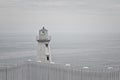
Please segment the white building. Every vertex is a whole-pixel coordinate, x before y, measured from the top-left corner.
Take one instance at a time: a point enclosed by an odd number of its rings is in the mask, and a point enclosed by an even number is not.
[[[51,62],[51,55],[49,43],[51,39],[51,38],[48,34],[48,30],[43,27],[39,32],[39,36],[37,37],[38,47],[38,55],[37,56],[39,61],[44,62]]]

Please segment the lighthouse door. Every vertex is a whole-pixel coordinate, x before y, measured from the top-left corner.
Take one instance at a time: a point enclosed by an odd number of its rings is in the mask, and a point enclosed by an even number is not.
[[[46,55],[47,61],[49,61],[50,60],[49,55]]]

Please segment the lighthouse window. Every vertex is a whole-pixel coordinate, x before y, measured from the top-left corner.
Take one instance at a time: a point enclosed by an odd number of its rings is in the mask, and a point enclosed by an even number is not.
[[[49,61],[49,55],[47,55],[47,61]]]
[[[47,48],[48,46],[48,44],[44,44],[46,45]]]
[[[44,33],[44,31],[41,32]]]
[[[45,34],[45,32],[43,31],[41,31],[41,34]]]

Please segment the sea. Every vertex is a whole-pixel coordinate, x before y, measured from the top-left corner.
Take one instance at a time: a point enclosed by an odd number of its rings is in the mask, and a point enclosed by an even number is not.
[[[66,33],[66,34],[61,33],[57,34],[58,33],[53,33],[51,34],[52,38],[50,44],[52,57],[52,61],[58,64],[66,64],[87,66],[106,65],[120,65],[120,34],[118,33],[109,33],[103,34],[105,33],[99,34],[82,34],[78,33],[74,34],[70,33],[71,34]],[[29,59],[33,60],[31,61],[36,61],[37,53],[37,47],[36,34],[28,33],[18,33],[20,34],[14,33],[7,33],[3,34],[0,34],[0,64],[7,63],[12,64],[21,62],[26,61]]]

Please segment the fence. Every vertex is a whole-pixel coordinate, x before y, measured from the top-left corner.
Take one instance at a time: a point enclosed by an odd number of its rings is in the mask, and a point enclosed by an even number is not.
[[[26,62],[14,65],[1,65],[0,70],[0,80],[120,80],[120,68],[119,66],[115,66],[109,67],[108,66],[104,67],[84,67],[80,66],[78,67],[67,65],[62,65],[50,63],[46,63],[34,62],[30,61],[32,62]]]

